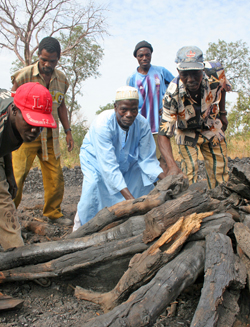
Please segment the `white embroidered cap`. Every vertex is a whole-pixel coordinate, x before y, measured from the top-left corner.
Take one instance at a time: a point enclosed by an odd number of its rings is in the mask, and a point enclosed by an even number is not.
[[[117,89],[116,94],[115,101],[126,100],[139,100],[139,97],[137,89],[133,87],[128,86],[124,86]]]

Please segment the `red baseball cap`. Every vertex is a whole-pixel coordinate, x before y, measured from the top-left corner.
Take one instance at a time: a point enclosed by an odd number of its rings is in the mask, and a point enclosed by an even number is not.
[[[16,106],[22,113],[24,120],[29,124],[33,126],[52,128],[58,127],[52,114],[52,97],[48,89],[39,83],[31,82],[21,85],[12,96],[14,97],[14,103]]]

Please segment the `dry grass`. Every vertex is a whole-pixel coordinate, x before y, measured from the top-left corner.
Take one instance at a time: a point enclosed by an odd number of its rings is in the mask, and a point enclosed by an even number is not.
[[[250,140],[249,138],[245,138],[242,136],[237,136],[239,137],[233,139],[233,138],[227,140],[228,152],[228,156],[232,159],[236,158],[237,157],[239,158],[250,157]],[[79,148],[75,148],[73,152],[69,153],[67,152],[65,142],[62,142],[61,145],[62,150],[61,163],[62,167],[66,166],[69,168],[73,168],[77,165],[80,165],[79,158]],[[178,153],[178,148],[175,141],[174,136],[171,140],[174,158],[176,161],[180,161],[180,157]],[[36,158],[34,162],[33,167],[39,167],[40,169],[40,166],[38,158]],[[199,160],[203,160],[203,157],[199,150],[199,157],[198,155]]]
[[[229,139],[227,142],[228,150],[228,156],[232,159],[237,158],[235,157],[241,158],[250,157],[250,139],[242,136],[237,136],[239,137]]]
[[[249,138],[245,138],[242,136],[238,136],[238,137],[227,139],[227,149],[228,155],[231,159],[235,159],[237,157],[239,158],[250,157],[250,140]],[[180,157],[178,152],[178,148],[177,146],[174,138],[172,138],[171,141],[173,152],[174,157],[176,161],[180,161]],[[199,150],[198,160],[203,160],[202,154],[201,154]]]

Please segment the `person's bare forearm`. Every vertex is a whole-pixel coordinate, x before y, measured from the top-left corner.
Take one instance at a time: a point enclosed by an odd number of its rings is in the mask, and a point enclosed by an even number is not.
[[[225,112],[226,95],[226,94],[225,90],[222,90],[221,93],[221,98],[219,104],[219,112]]]
[[[166,176],[164,172],[163,172],[159,174],[158,177],[160,180],[164,179]]]
[[[168,137],[160,135],[158,135],[158,143],[160,151],[166,162],[169,168],[175,165],[176,165],[175,161],[173,157],[172,148],[170,140]]]
[[[227,112],[225,108],[226,98],[226,94],[225,90],[222,90],[221,93],[221,98],[219,104],[219,117],[222,123],[222,127],[223,131],[226,131],[228,125],[228,121],[226,115],[227,117]]]
[[[180,173],[182,173],[181,169],[178,167],[175,161],[173,156],[171,143],[169,138],[165,136],[159,135],[158,136],[158,143],[160,151],[162,155],[165,160],[168,167],[168,170],[167,175],[176,175]]]
[[[120,192],[126,200],[133,199],[134,199],[133,195],[132,195],[128,189],[129,188],[125,188],[120,191]]]
[[[68,119],[67,109],[65,103],[63,98],[63,100],[61,104],[58,109],[58,115],[61,122],[63,126],[64,130],[66,134],[66,140],[69,152],[73,150],[74,145],[74,141],[72,136],[70,127]]]
[[[64,129],[65,130],[69,129],[70,127],[68,119],[68,115],[66,106],[64,100],[63,100],[61,104],[58,108],[58,115]]]

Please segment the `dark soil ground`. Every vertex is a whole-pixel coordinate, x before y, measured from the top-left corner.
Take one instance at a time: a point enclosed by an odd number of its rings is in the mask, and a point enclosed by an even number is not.
[[[79,276],[73,276],[66,279],[51,279],[49,287],[44,287],[32,281],[28,282],[18,282],[2,284],[0,287],[0,292],[7,295],[24,300],[23,305],[18,309],[0,312],[0,326],[8,327],[13,326],[51,327],[74,326],[74,327],[81,326],[87,321],[92,318],[103,313],[99,306],[86,301],[76,299],[74,296],[74,287],[78,285],[84,287],[84,280]],[[36,168],[30,171],[25,184],[22,201],[18,209],[19,218],[23,227],[27,220],[44,221],[48,219],[42,216],[43,198],[43,188],[41,171]],[[168,316],[169,308],[159,317],[153,327],[159,327],[169,326],[174,327],[181,326],[185,327],[189,326],[198,303],[202,285],[202,280],[198,280],[196,284],[184,291],[176,300],[176,308],[175,312],[172,316]],[[65,183],[65,190],[64,199],[62,205],[64,216],[73,220],[81,193],[82,175],[80,167],[76,167],[73,169],[63,168]],[[63,227],[53,223],[53,231],[52,235],[40,236],[22,228],[22,234],[26,244],[29,244],[61,239],[71,232],[72,227]],[[234,325],[238,327],[248,326],[248,312],[241,312],[241,319]],[[231,169],[234,163],[250,163],[250,158],[239,159],[237,158],[233,160],[229,159],[229,168]],[[205,175],[203,162],[199,162],[199,179],[204,179]],[[105,289],[105,277],[101,285],[96,285],[92,288],[96,290],[102,287]]]

